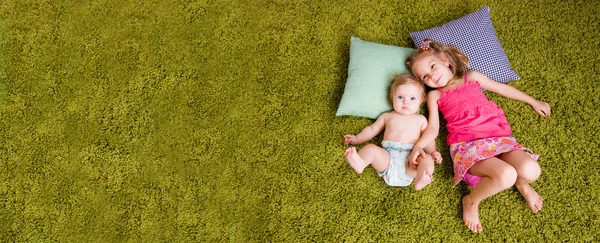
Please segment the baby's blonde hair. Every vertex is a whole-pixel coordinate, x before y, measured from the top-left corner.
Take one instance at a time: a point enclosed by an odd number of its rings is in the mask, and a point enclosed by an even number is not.
[[[402,74],[396,75],[391,86],[390,85],[389,100],[390,104],[393,104],[393,100],[395,96],[395,92],[397,88],[398,87],[405,84],[415,83],[416,84],[421,88],[422,92],[421,99],[421,104],[426,98],[425,87],[423,83],[420,81],[413,75],[409,73],[406,73]]]
[[[413,63],[417,60],[421,58],[426,55],[434,55],[435,57],[443,59],[444,57],[449,63],[449,67],[452,72],[457,79],[462,79],[468,70],[469,66],[469,61],[467,56],[455,47],[443,44],[438,42],[431,39],[426,39],[422,41],[428,43],[424,49],[423,44],[414,51],[409,57],[406,62],[412,72]],[[416,78],[420,80],[419,76]]]

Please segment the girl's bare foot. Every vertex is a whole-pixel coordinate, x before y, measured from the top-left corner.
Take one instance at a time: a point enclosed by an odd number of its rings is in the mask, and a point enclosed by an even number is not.
[[[419,174],[417,176],[415,179],[415,185],[414,183],[415,190],[419,190],[423,188],[432,182],[433,180],[432,174],[426,169]]]
[[[476,232],[481,232],[483,229],[478,216],[478,204],[475,204],[473,201],[469,200],[469,195],[465,195],[462,200],[463,208],[463,220],[465,224],[471,231]]]
[[[368,165],[359,155],[357,152],[355,147],[349,147],[345,152],[345,156],[347,161],[358,174],[361,174],[363,171]]]
[[[528,183],[525,183],[520,185],[516,185],[517,188],[521,194],[522,194],[531,210],[535,213],[539,212],[542,209],[543,199]]]

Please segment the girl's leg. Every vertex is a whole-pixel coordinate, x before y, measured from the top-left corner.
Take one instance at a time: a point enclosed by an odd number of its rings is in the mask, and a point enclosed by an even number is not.
[[[345,152],[345,156],[347,161],[358,174],[361,174],[368,165],[372,165],[374,169],[379,172],[383,172],[387,169],[389,165],[390,159],[388,152],[382,148],[373,144],[369,144],[364,147],[358,152],[357,152],[355,147],[348,148]]]
[[[464,196],[462,200],[463,208],[463,219],[466,225],[474,232],[481,232],[483,228],[479,220],[478,211],[478,204],[484,199],[500,192],[513,186],[517,178],[517,173],[514,167],[504,161],[497,158],[490,158],[479,162],[478,162],[469,169],[469,174],[482,177],[481,181],[472,190],[470,194]]]
[[[429,184],[433,181],[434,163],[433,159],[430,155],[426,158],[419,156],[417,159],[418,165],[416,166],[408,162],[407,163],[406,171],[407,175],[415,178],[414,186],[416,190],[420,190]]]
[[[542,210],[543,198],[529,185],[538,179],[541,173],[541,169],[538,163],[523,150],[517,150],[502,154],[498,157],[501,159],[512,165],[516,169],[518,177],[515,186],[525,199],[529,207],[534,213]]]

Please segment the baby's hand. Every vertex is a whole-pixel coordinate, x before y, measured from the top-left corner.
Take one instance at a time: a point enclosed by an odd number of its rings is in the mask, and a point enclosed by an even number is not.
[[[535,111],[542,116],[549,117],[551,113],[551,109],[548,103],[537,100],[536,100],[531,104],[530,104]]]
[[[344,138],[344,142],[346,145],[349,144],[357,144],[358,140],[356,136],[354,135],[345,135]]]
[[[442,158],[441,154],[437,151],[435,151],[430,154],[435,162],[439,164],[443,163],[442,162]]]

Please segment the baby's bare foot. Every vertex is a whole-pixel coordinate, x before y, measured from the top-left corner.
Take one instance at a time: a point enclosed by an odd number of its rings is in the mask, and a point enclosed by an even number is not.
[[[529,184],[522,184],[524,185],[520,185],[516,186],[520,193],[522,194],[531,210],[535,213],[539,212],[542,209],[543,199]]]
[[[478,216],[478,204],[476,204],[470,200],[469,199],[468,195],[463,197],[462,201],[463,207],[463,220],[465,224],[471,231],[476,232],[481,232],[483,229]]]
[[[358,174],[361,174],[363,171],[368,165],[359,155],[357,152],[355,147],[349,147],[345,152],[345,156],[347,161]]]
[[[432,182],[433,180],[432,174],[426,169],[419,174],[417,176],[415,179],[415,185],[414,183],[415,190],[419,190],[423,188]]]

